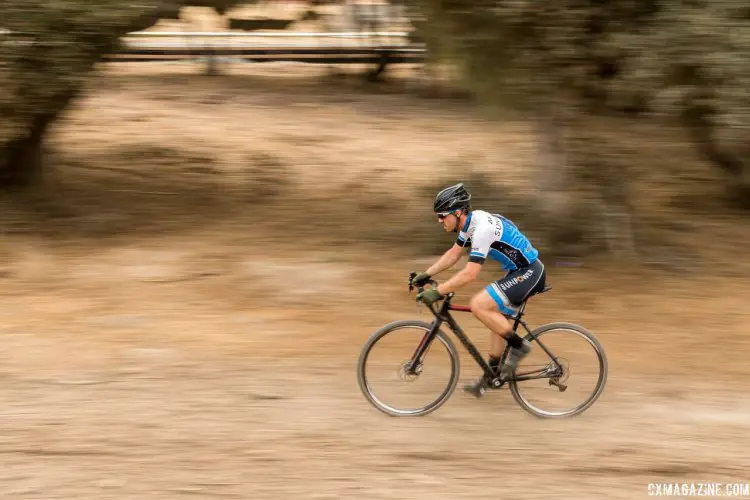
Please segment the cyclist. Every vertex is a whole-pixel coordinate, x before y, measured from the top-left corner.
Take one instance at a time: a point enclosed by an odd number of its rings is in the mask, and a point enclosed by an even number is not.
[[[437,287],[424,290],[416,299],[428,305],[442,299],[447,294],[472,282],[478,275],[486,259],[490,258],[500,263],[505,276],[491,283],[473,297],[470,302],[472,314],[494,333],[490,337],[490,349],[488,363],[496,374],[510,374],[520,360],[530,352],[531,345],[514,331],[510,323],[502,313],[513,315],[517,313],[521,304],[532,295],[542,290],[545,285],[545,270],[538,251],[521,231],[508,219],[500,215],[480,210],[473,210],[470,203],[472,197],[460,182],[441,190],[435,197],[434,210],[445,231],[458,233],[455,243],[431,266],[425,271],[417,274],[409,283],[414,286],[424,286],[432,277],[456,264],[460,258],[465,248],[470,248],[468,261],[464,269]],[[479,398],[485,393],[491,381],[484,375],[475,381],[464,386],[465,391]],[[499,366],[505,345],[503,339],[510,347],[505,366]]]

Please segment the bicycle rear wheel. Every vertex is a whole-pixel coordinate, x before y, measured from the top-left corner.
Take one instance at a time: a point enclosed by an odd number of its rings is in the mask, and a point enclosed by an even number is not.
[[[422,416],[436,410],[447,401],[457,385],[459,373],[459,356],[454,344],[441,330],[437,332],[416,370],[410,372],[406,368],[421,342],[431,329],[431,324],[419,321],[406,320],[391,323],[376,331],[363,346],[358,362],[357,370],[359,387],[367,400],[380,411],[392,416]],[[400,394],[388,397],[389,390],[394,390]]]
[[[592,334],[583,327],[568,323],[553,323],[542,326],[526,335],[525,339],[532,343],[532,352],[522,360],[516,368],[513,379],[509,381],[509,388],[514,398],[523,409],[539,418],[563,418],[578,415],[590,407],[600,396],[606,383],[608,371],[608,362],[602,346]],[[533,338],[539,339],[536,343]]]

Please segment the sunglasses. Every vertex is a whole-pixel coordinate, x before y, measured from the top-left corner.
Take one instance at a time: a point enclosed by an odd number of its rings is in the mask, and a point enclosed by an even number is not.
[[[443,212],[441,213],[437,213],[437,216],[439,220],[443,220],[444,219],[448,216],[453,214],[453,212]]]

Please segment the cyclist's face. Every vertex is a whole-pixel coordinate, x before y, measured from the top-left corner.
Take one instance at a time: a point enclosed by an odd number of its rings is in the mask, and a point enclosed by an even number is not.
[[[437,214],[439,222],[441,223],[445,231],[449,232],[453,231],[458,223],[458,218],[455,212],[450,213],[441,213]]]

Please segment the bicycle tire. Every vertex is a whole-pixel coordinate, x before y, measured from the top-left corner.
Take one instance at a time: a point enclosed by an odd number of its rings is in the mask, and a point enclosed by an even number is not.
[[[433,341],[441,341],[447,350],[451,360],[451,373],[448,385],[441,395],[433,402],[415,410],[399,410],[383,403],[374,395],[368,384],[366,374],[367,360],[370,352],[377,342],[389,333],[406,327],[413,328],[420,328],[429,331],[432,325],[425,322],[413,320],[399,320],[385,325],[371,335],[362,348],[358,361],[357,367],[358,383],[361,391],[367,400],[376,408],[382,412],[394,417],[407,416],[424,416],[436,410],[445,404],[455,390],[458,382],[460,369],[459,355],[454,343],[443,331],[439,329]]]
[[[543,325],[532,331],[523,338],[533,343],[532,338],[540,337],[553,330],[564,330],[573,331],[585,338],[594,349],[598,356],[600,367],[599,377],[595,389],[585,401],[570,411],[556,413],[543,411],[528,402],[519,391],[518,382],[513,380],[509,381],[509,389],[515,400],[523,409],[531,414],[540,418],[569,418],[580,414],[592,406],[601,395],[606,384],[608,373],[608,361],[604,349],[594,335],[583,327],[572,323],[558,322]]]

